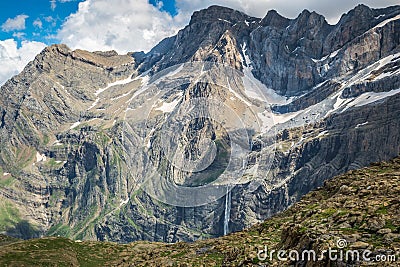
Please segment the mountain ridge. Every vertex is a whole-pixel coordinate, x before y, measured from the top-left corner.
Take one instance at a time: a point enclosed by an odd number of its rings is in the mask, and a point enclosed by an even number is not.
[[[168,242],[189,241],[223,235],[227,225],[230,231],[239,231],[286,209],[308,192],[333,176],[368,165],[372,161],[389,160],[400,153],[399,112],[399,67],[400,61],[399,6],[374,10],[362,5],[344,15],[337,25],[328,25],[322,16],[311,12],[304,12],[294,19],[286,19],[271,10],[263,19],[251,17],[231,9],[224,9],[222,18],[218,19],[218,7],[196,13],[191,23],[174,36],[166,39],[148,53],[129,53],[73,51],[64,45],[48,47],[18,75],[0,88],[0,195],[5,204],[0,207],[0,230],[22,238],[44,235],[59,235],[80,239],[126,242],[145,240]],[[220,150],[220,159],[204,176],[185,180],[180,171],[166,161],[162,132],[163,122],[169,114],[175,114],[198,97],[218,97],[241,116],[258,120],[262,125],[249,131],[262,141],[274,140],[276,147],[273,160],[269,161],[269,151],[257,143],[252,144],[244,177],[231,192],[231,202],[227,196],[206,205],[193,208],[164,205],[138,188],[135,182],[143,176],[151,161],[169,179],[183,183],[196,184],[215,179],[229,151]],[[196,137],[216,138],[220,149],[227,143],[226,133],[209,120],[197,120],[182,134],[189,155],[195,157],[202,146]],[[229,79],[208,72],[202,80],[195,78],[213,64],[226,67],[236,74]],[[368,23],[350,30],[360,12]],[[264,183],[255,189],[248,182],[260,176]],[[210,16],[210,22],[205,23],[199,16]],[[228,119],[236,112],[221,113]],[[166,92],[162,97],[156,98],[155,93]],[[31,225],[27,234],[25,230],[27,221]],[[20,214],[9,213],[10,208]]]

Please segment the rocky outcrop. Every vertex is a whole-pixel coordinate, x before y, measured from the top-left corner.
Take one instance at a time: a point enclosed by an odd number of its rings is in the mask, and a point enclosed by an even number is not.
[[[349,42],[365,33],[369,30],[383,21],[391,18],[397,15],[400,10],[398,6],[390,7],[383,9],[376,10],[362,4],[360,4],[355,8],[342,16],[332,31],[327,37],[324,43],[323,54],[327,55],[334,51],[338,50]]]
[[[193,60],[205,60],[215,45],[222,37],[228,31],[235,33],[235,36],[245,36],[258,25],[259,19],[249,16],[241,12],[228,8],[217,6],[212,6],[205,10],[195,12],[192,16],[189,25],[179,31],[176,36],[163,40],[146,55],[142,57],[142,61],[139,68],[142,72],[152,68],[155,71],[159,71],[171,66]],[[239,40],[235,40],[240,44]]]

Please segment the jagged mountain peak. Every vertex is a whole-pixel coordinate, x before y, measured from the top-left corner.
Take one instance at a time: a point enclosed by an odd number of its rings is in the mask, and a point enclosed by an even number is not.
[[[328,25],[324,16],[319,14],[318,13],[314,11],[310,12],[309,10],[305,9],[299,14],[297,18],[293,20],[294,25],[295,24],[299,24],[300,27],[304,27],[313,26],[315,25],[320,27],[324,27]]]
[[[298,18],[305,17],[307,17],[311,15],[311,12],[307,9],[303,9],[302,11],[298,16]]]
[[[242,44],[245,37],[249,35],[252,30],[259,26],[260,19],[247,15],[242,12],[229,8],[214,5],[202,10],[194,12],[188,25],[177,33],[175,36],[164,39],[147,54],[141,53],[134,53],[133,56],[137,62],[141,73],[148,70],[159,71],[171,66],[193,60],[204,60],[207,58],[212,58],[213,51],[213,47],[217,45],[222,36],[229,30],[231,33],[231,38],[237,39],[235,44]],[[234,65],[238,65],[237,61]]]
[[[359,4],[354,8],[354,12],[357,14],[364,13],[372,11],[370,7],[362,3],[360,4]]]
[[[215,5],[214,5],[202,10],[194,12],[191,18],[189,25],[196,23],[208,23],[211,21],[221,21],[229,23],[230,22],[233,24],[242,20],[248,19],[252,19],[254,18],[242,12],[226,7]]]
[[[357,20],[359,24],[364,24],[369,21],[366,21],[374,17],[374,13],[372,9],[367,6],[363,4],[360,4],[342,16],[338,23],[338,24],[342,24],[348,22],[348,21]],[[374,22],[370,21],[371,22],[366,25],[371,25],[369,24]]]
[[[326,55],[332,52],[337,50],[342,47],[350,41],[355,38],[363,34],[369,30],[383,21],[390,18],[400,14],[400,6],[395,6],[382,9],[372,9],[366,5],[360,4],[345,14],[342,15],[339,21],[335,26],[332,31],[326,39],[324,46],[324,50],[323,54]]]
[[[267,14],[262,20],[260,23],[263,27],[270,26],[279,28],[283,28],[287,27],[290,21],[291,20],[281,15],[275,10],[269,10]]]
[[[364,4],[360,4],[355,7],[346,13],[342,15],[338,23],[338,24],[342,24],[351,20],[357,20],[358,18],[360,24],[366,23],[368,18],[371,19],[369,25],[377,24],[383,20],[396,16],[400,13],[400,5],[396,5],[383,8],[372,8]]]
[[[56,52],[57,53],[61,53],[66,54],[72,52],[72,50],[65,44],[53,44],[53,45],[46,47],[43,51],[43,53],[52,53]]]
[[[325,79],[316,70],[314,74],[301,75],[291,78],[283,78],[283,73],[303,73],[308,73],[313,60],[321,59],[339,49],[384,20],[397,14],[396,8],[372,9],[364,5],[359,5],[342,17],[337,25],[329,25],[324,16],[314,11],[304,10],[294,19],[289,19],[282,16],[275,10],[270,10],[262,20],[247,15],[234,9],[218,6],[214,6],[195,12],[192,16],[190,23],[175,36],[165,39],[147,54],[135,52],[134,57],[137,61],[141,72],[151,69],[158,71],[177,64],[192,60],[205,60],[213,54],[212,48],[217,46],[222,35],[229,29],[239,51],[244,42],[252,46],[252,42],[258,42],[253,46],[264,45],[263,50],[270,50],[266,53],[249,54],[251,60],[255,60],[253,72],[263,83],[281,93],[290,96],[309,90]],[[282,69],[275,69],[278,62],[286,61]],[[279,77],[269,78],[261,77],[265,75],[271,76],[274,72]],[[289,66],[294,68],[289,71],[285,70]],[[265,69],[267,69],[270,74],[266,74]],[[268,60],[260,59],[264,56]]]

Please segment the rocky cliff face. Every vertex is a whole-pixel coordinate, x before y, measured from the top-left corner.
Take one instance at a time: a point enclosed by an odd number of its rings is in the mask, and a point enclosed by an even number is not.
[[[368,164],[398,156],[400,149],[399,117],[400,37],[400,6],[374,10],[362,5],[343,15],[337,25],[329,25],[321,15],[305,10],[295,19],[284,18],[272,10],[262,19],[251,17],[234,10],[216,6],[194,13],[189,24],[175,36],[164,40],[147,54],[135,53],[120,55],[114,52],[100,52],[72,51],[63,44],[47,48],[18,75],[1,87],[0,106],[0,195],[4,204],[0,207],[0,229],[21,238],[41,235],[61,235],[79,239],[109,240],[123,242],[142,240],[173,242],[219,236],[227,232],[240,230],[284,210],[331,177]],[[225,197],[227,183],[234,189]],[[188,198],[196,205],[185,205]],[[201,193],[211,190],[216,196]]]
[[[49,264],[79,266],[150,266],[193,266],[202,264],[208,266],[333,266],[397,266],[399,259],[400,239],[399,202],[398,198],[400,181],[399,176],[400,160],[397,158],[389,162],[375,163],[370,167],[355,171],[351,171],[324,183],[323,186],[309,193],[286,211],[248,229],[215,239],[200,240],[195,242],[170,244],[138,241],[125,245],[108,242],[75,241],[60,237],[49,237],[25,241],[0,235],[0,264],[7,266],[26,265],[44,266]],[[277,256],[279,250],[285,251],[280,261]],[[331,248],[331,254],[322,252]]]

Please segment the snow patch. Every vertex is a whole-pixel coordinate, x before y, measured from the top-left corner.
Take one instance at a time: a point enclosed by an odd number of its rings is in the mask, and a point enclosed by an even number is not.
[[[261,122],[262,123],[261,128],[261,132],[265,132],[272,128],[274,126],[274,122],[272,118],[272,113],[267,111],[263,111],[265,112],[259,113],[257,115]]]
[[[323,67],[323,71],[322,69],[323,73],[327,73],[328,72],[330,68],[329,64],[324,64]]]
[[[317,136],[317,138],[319,138],[328,134],[328,131],[324,131],[320,132]]]
[[[393,21],[400,19],[400,15],[398,15],[394,17],[383,21],[373,28],[374,29],[380,28]]]
[[[282,124],[287,122],[291,120],[296,117],[303,112],[301,109],[300,111],[283,114],[276,114],[272,113],[272,115],[273,121],[275,125],[278,124]]]
[[[77,122],[75,122],[70,128],[71,130],[75,128],[81,124],[81,122],[79,121]]]
[[[100,98],[96,98],[96,99],[92,104],[87,110],[88,111],[95,107],[98,103],[100,100]]]
[[[332,58],[336,57],[338,53],[340,50],[337,50],[333,52],[328,56],[331,58]]]
[[[368,92],[363,94],[359,96],[349,103],[343,111],[351,107],[358,107],[366,105],[386,98],[397,94],[400,93],[400,89],[395,89],[397,90],[393,90],[386,92],[381,92],[377,93],[373,92]]]
[[[246,43],[244,43],[242,47],[242,52],[244,56],[243,65],[244,69],[243,70],[244,75],[243,79],[243,83],[245,88],[245,94],[251,98],[260,100],[264,102],[265,100],[269,104],[276,104],[283,105],[292,102],[285,97],[278,94],[273,90],[265,86],[262,82],[255,78],[252,72],[253,68],[251,65],[251,61],[249,57],[246,52],[247,52]]]
[[[148,141],[146,145],[147,148],[150,149],[152,144],[151,143],[151,138],[154,132],[155,132],[155,128],[153,128],[150,132],[148,137]]]
[[[240,100],[248,106],[249,106],[253,105],[247,101],[235,91],[232,88],[229,81],[229,79],[227,76],[227,82],[229,91],[233,94],[234,94],[234,96]]]
[[[400,73],[400,69],[398,69],[398,70],[390,72],[386,72],[382,73],[373,79],[375,80],[384,79],[382,78],[390,77],[394,75],[399,75]]]
[[[122,207],[122,206],[127,204],[129,201],[129,196],[126,200],[122,200],[121,198],[120,203],[120,207]]]
[[[302,47],[297,46],[292,52],[293,53],[300,49]]]
[[[356,124],[358,125],[354,128],[357,129],[363,126],[368,124],[368,121],[360,124]]]
[[[370,77],[370,73],[371,73],[380,69],[384,66],[392,62],[400,57],[400,53],[395,53],[397,54],[390,55],[382,59],[381,59],[371,66],[375,67],[374,68],[369,74],[364,77],[362,78],[365,79],[368,77]],[[390,72],[382,73],[376,77],[374,77],[374,80],[376,80],[380,79],[394,75],[400,74],[400,69]]]
[[[228,23],[233,24],[233,23],[229,21],[224,19],[218,18],[219,21],[227,22]]]
[[[353,100],[351,99],[341,98],[340,96],[340,92],[337,97],[336,101],[333,107],[334,110],[336,110],[340,107],[346,104],[351,101]]]
[[[150,76],[148,75],[144,75],[146,76],[141,77],[141,81],[142,85],[141,85],[142,87],[134,93],[132,97],[127,101],[125,102],[128,103],[129,103],[135,98],[144,92],[148,89],[147,85],[148,85],[150,78]]]
[[[51,145],[56,146],[61,146],[64,144],[58,140],[57,140]]]
[[[44,153],[43,155],[38,152],[36,154],[36,160],[37,164],[39,162],[45,162],[47,159],[46,155]]]
[[[380,64],[376,66],[374,70],[378,70],[379,69],[385,65],[391,62],[395,59],[399,57],[400,57],[400,53],[395,53],[397,54],[393,54],[381,59],[378,61],[376,61],[378,62],[372,65],[375,66],[375,64]]]
[[[127,84],[135,80],[136,79],[132,79],[130,75],[129,78],[121,80],[119,80],[115,82],[109,83],[106,87],[98,89],[95,93],[96,97],[97,96],[108,89],[114,86],[118,85],[122,85]]]
[[[150,149],[152,144],[151,141],[150,137],[146,145],[147,148]]]
[[[332,58],[336,57],[340,50],[339,48],[338,50],[337,50],[333,52],[328,55],[325,56],[320,59],[315,59],[311,58],[313,62],[317,63],[318,62],[322,62],[328,59],[328,58]]]
[[[164,102],[162,106],[155,109],[155,110],[162,111],[164,113],[168,113],[173,111],[180,101],[180,99],[177,99],[169,103],[165,102]]]

